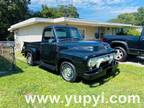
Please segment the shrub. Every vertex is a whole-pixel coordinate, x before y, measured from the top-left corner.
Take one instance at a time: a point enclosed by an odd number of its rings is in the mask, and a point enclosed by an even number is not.
[[[141,34],[138,30],[134,29],[128,29],[127,34],[127,35],[140,36]]]

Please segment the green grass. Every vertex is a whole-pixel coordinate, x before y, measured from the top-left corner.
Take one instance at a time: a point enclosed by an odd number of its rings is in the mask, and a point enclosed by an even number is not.
[[[96,107],[103,108],[124,108],[122,107],[129,108],[143,108],[144,106],[144,68],[142,67],[138,67],[130,65],[121,65],[119,66],[120,72],[116,77],[112,78],[106,79],[106,82],[104,84],[100,85],[96,82],[92,85],[87,84],[81,81],[82,82],[72,83],[66,82],[58,75],[51,73],[46,70],[42,69],[37,66],[32,67],[27,65],[24,58],[19,55],[18,53],[17,66],[19,69],[16,74],[7,75],[2,77],[0,77],[0,108],[65,108],[64,104],[49,104],[51,103],[43,104],[38,104],[40,103],[32,104],[28,104],[25,102],[24,95],[29,94],[33,94],[33,95],[37,94],[42,95],[61,95],[64,100],[64,95],[97,95],[102,93],[103,91],[105,94],[107,100],[111,95],[115,94],[116,95],[132,95],[130,94],[138,95],[141,97],[141,101],[143,101],[143,103],[137,104],[128,104],[130,103],[124,104],[117,103],[115,104],[98,104],[98,106]],[[72,103],[70,107],[71,108],[82,108],[84,104],[76,104]],[[93,104],[89,104],[85,107],[90,108],[91,108]]]

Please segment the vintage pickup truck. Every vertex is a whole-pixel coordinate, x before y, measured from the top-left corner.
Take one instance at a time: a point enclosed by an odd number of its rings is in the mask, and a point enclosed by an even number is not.
[[[60,26],[57,25],[53,26],[49,26],[44,29],[42,38],[42,42],[33,42],[31,43],[25,42],[22,51],[23,55],[27,58],[27,63],[31,65],[33,65],[39,61],[39,65],[45,66],[52,70],[55,70],[59,72],[64,80],[71,82],[75,82],[78,77],[83,77],[84,79],[91,80],[105,75],[109,72],[114,72],[117,67],[117,63],[114,57],[115,57],[115,53],[114,49],[112,49],[108,43],[97,41],[87,41],[83,40],[83,36],[81,36],[77,28],[69,26],[59,25]]]
[[[138,56],[143,58],[144,56],[144,28],[141,33],[141,36],[135,36],[119,35],[105,35],[101,40],[104,42],[108,42],[111,46],[111,47],[116,49],[117,54],[115,55],[117,55],[116,58],[118,61],[124,61],[126,60],[128,55]]]

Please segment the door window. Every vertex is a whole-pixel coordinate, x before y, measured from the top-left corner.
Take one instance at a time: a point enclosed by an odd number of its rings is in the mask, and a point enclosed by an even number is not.
[[[44,33],[44,37],[43,38],[45,41],[52,42],[55,40],[53,30],[52,28],[49,28],[45,30]]]

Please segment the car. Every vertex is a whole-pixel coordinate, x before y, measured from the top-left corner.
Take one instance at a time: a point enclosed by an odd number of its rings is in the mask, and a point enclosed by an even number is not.
[[[129,55],[132,56],[136,56],[143,57],[144,55],[144,30],[143,28],[141,35],[142,36],[135,36],[119,35],[105,35],[101,40],[104,42],[106,42],[110,44],[112,48],[114,48],[116,51],[117,52],[116,57],[117,60],[122,62],[125,61],[126,61],[126,60]]]
[[[71,26],[63,25],[52,25],[45,28],[44,28],[41,42],[24,42],[24,44],[22,50],[22,54],[27,58],[27,62],[29,65],[33,65],[37,64],[59,72],[64,80],[71,82],[77,81],[76,80],[80,77],[81,77],[87,80],[91,80],[104,76],[108,73],[114,73],[117,68],[118,64],[116,60],[115,59],[115,50],[111,48],[109,44],[104,42],[96,41],[88,41],[84,40],[83,36],[81,36],[79,30],[76,28]]]

